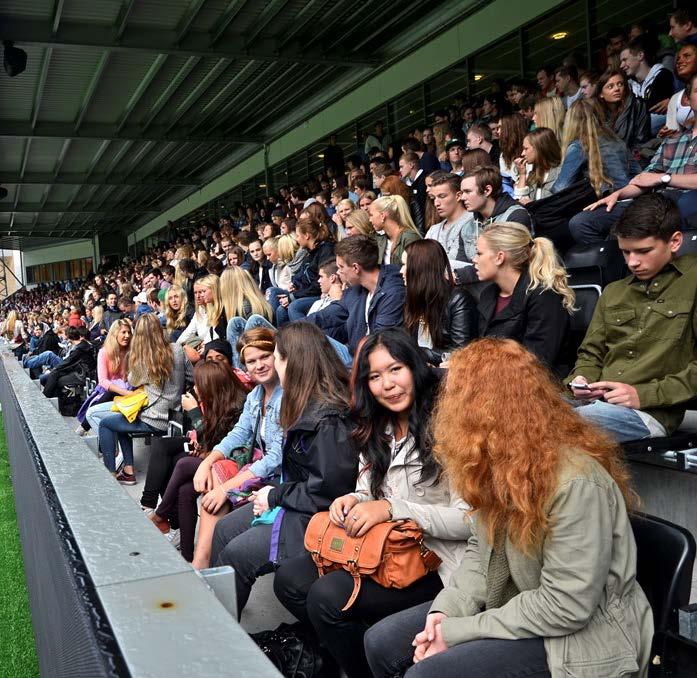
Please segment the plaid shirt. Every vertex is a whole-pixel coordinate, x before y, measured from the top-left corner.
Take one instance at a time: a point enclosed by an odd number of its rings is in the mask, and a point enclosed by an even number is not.
[[[688,130],[679,136],[666,138],[661,145],[646,170],[648,172],[679,174],[692,174],[697,173],[697,136],[693,137],[693,130]]]

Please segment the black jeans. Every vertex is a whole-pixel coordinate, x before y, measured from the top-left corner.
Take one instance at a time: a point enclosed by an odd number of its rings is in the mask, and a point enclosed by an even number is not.
[[[450,647],[445,651],[416,664],[412,660],[414,650],[412,642],[416,634],[423,630],[431,603],[428,602],[390,616],[371,627],[365,636],[365,649],[373,678],[391,678],[404,675],[408,678],[467,678],[550,678],[543,638],[529,638],[514,640],[487,639],[475,640]]]
[[[273,565],[270,561],[270,552],[272,525],[259,525],[251,527],[253,517],[253,504],[250,503],[235,510],[221,519],[216,525],[213,537],[210,566],[230,565],[235,571],[235,578],[238,614],[239,617],[247,602],[253,585],[257,577],[273,571]]]
[[[353,579],[349,573],[343,570],[334,571],[319,578],[317,569],[309,554],[284,561],[277,570],[274,582],[274,590],[281,603],[301,621],[313,627],[320,641],[350,678],[366,678],[370,673],[363,646],[364,634],[370,626],[387,615],[433,599],[442,588],[442,582],[437,573],[431,573],[404,589],[384,588],[368,577],[363,578],[359,595],[351,608],[345,612],[341,612],[353,589]]]

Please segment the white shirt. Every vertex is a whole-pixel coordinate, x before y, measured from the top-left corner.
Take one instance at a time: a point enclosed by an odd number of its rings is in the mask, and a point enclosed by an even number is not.
[[[374,295],[374,292],[369,292],[366,298],[365,311],[366,335],[366,336],[370,334],[369,321],[369,310],[372,299]]]

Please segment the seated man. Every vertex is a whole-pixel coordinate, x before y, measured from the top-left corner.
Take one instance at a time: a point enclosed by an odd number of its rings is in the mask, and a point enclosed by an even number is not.
[[[478,166],[463,175],[461,182],[461,196],[465,209],[473,213],[474,219],[478,227],[482,228],[492,223],[515,222],[532,229],[532,220],[526,208],[503,191],[501,174],[499,169],[491,166]]]
[[[76,330],[76,328],[70,328],[63,326],[55,333],[49,328],[44,334],[36,349],[32,355],[24,355],[22,361],[23,367],[33,369],[45,366],[52,368],[59,364],[65,356],[62,356],[61,340],[66,339],[66,333],[70,330]]]
[[[676,256],[682,242],[679,211],[675,203],[661,193],[638,197],[624,212],[613,230],[631,275],[606,287],[599,300],[573,370],[566,383],[586,386],[571,388],[575,398],[588,403],[578,407],[577,412],[583,417],[591,419],[621,441],[669,435],[679,427],[685,412],[685,403],[697,395],[697,309],[697,255]]]
[[[669,198],[676,203],[685,226],[686,220],[697,216],[697,124],[692,129],[674,137],[667,137],[663,142],[645,171],[634,177],[627,185],[587,207],[584,211],[574,216],[568,224],[575,242],[593,242],[605,238],[613,224],[617,222],[628,205],[630,200],[655,189],[659,189]],[[697,112],[697,73],[687,82],[686,91],[689,97],[689,104],[693,112]]]
[[[341,299],[330,303],[326,308],[306,318],[318,326],[330,337],[347,345],[352,356],[362,337],[381,330],[402,325],[405,299],[405,287],[398,265],[379,265],[378,246],[374,238],[363,234],[351,236],[337,243],[335,251],[338,273],[344,284],[348,286]]]

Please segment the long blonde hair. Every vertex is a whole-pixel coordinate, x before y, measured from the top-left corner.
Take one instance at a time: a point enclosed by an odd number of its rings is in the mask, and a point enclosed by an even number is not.
[[[166,328],[171,331],[176,329],[180,329],[186,325],[186,316],[188,308],[188,297],[184,289],[180,286],[175,284],[168,288],[165,295],[164,306],[164,313],[166,321]],[[179,311],[175,314],[169,303],[170,295],[178,295],[181,303]]]
[[[228,320],[239,316],[244,317],[244,301],[248,301],[251,308],[252,314],[258,314],[271,321],[273,317],[273,310],[258,288],[248,271],[238,266],[227,267],[220,277],[220,294],[223,306]]]
[[[387,195],[376,199],[370,206],[380,212],[385,214],[400,225],[403,230],[409,229],[419,234],[419,232],[412,219],[407,202],[400,195]]]
[[[88,329],[92,329],[96,326],[103,321],[104,308],[100,305],[98,305],[93,308],[92,312],[93,316],[93,320]]]
[[[357,231],[362,234],[371,236],[375,234],[375,231],[370,220],[369,214],[366,210],[358,209],[353,211],[347,216],[345,225]]]
[[[566,111],[560,97],[546,97],[536,103],[534,107],[534,112],[537,119],[536,125],[537,129],[543,127],[551,129],[554,133],[558,140],[562,139],[564,125],[565,121]]]
[[[577,100],[568,110],[565,122],[562,147],[564,159],[570,144],[574,141],[579,141],[587,157],[589,180],[598,197],[602,192],[602,184],[612,185],[612,181],[605,175],[599,143],[599,134],[610,134],[604,131],[604,125],[594,104],[587,100]]]
[[[104,350],[109,364],[109,369],[112,374],[126,372],[124,367],[127,363],[127,358],[129,351],[130,345],[124,350],[118,342],[118,335],[121,328],[127,327],[132,339],[133,333],[131,323],[126,319],[119,319],[112,323],[106,336],[102,350]]]
[[[215,275],[208,275],[194,281],[194,286],[201,286],[211,290],[213,298],[212,302],[206,304],[206,310],[207,322],[209,327],[216,327],[223,311],[223,306],[221,301],[220,288],[220,279]],[[201,317],[199,308],[196,308],[196,314]]]
[[[521,224],[510,222],[490,224],[482,230],[481,236],[487,241],[492,250],[505,253],[510,264],[517,270],[527,272],[530,278],[529,291],[540,287],[553,290],[562,297],[563,307],[570,313],[574,312],[575,294],[567,283],[568,275],[558,257],[553,244],[549,239],[540,237],[533,238],[527,228]]]
[[[129,352],[129,371],[132,376],[132,386],[138,386],[144,384],[156,384],[162,388],[171,377],[174,367],[174,357],[172,347],[165,337],[163,329],[156,314],[152,313],[145,313],[139,317],[136,322]]]
[[[16,310],[13,309],[9,311],[7,316],[3,330],[4,330],[4,334],[10,336],[11,339],[13,339],[15,335],[15,326],[18,320],[18,314]]]

